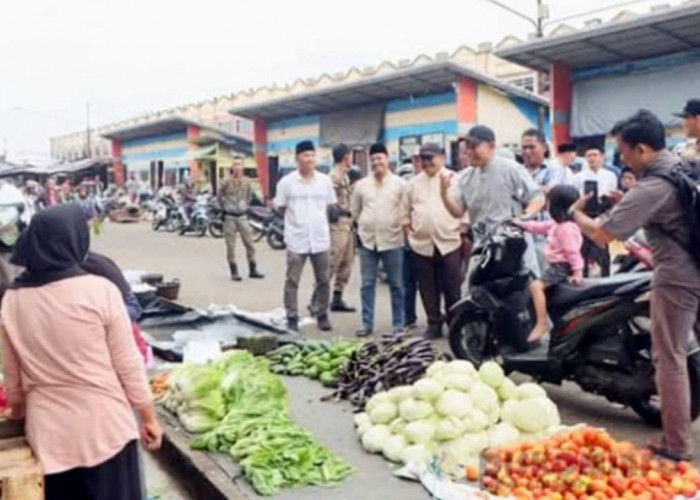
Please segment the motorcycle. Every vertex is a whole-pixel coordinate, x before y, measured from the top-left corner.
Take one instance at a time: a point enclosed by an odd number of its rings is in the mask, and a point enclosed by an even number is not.
[[[450,312],[449,340],[452,352],[459,358],[468,360],[478,366],[489,359],[499,361],[507,372],[517,371],[531,376],[538,381],[559,384],[566,380],[574,381],[584,390],[630,407],[646,422],[657,427],[662,425],[651,352],[649,297],[651,272],[619,274],[612,277],[589,279],[578,285],[561,284],[547,289],[548,312],[553,325],[548,344],[544,342],[533,348],[526,339],[534,324],[534,314],[528,289],[530,275],[522,270],[522,257],[527,246],[521,230],[510,225],[503,225],[493,232],[475,253],[481,255],[479,266],[472,274],[469,295],[453,306]],[[695,420],[700,414],[700,347],[694,337],[688,342],[687,357],[691,396],[691,419]]]
[[[224,216],[223,211],[218,201],[214,196],[209,201],[207,206],[209,221],[208,229],[211,236],[215,238],[222,238],[224,234],[223,233]]]
[[[284,218],[277,212],[266,207],[253,206],[249,209],[248,215],[254,241],[257,242],[266,237],[268,245],[273,249],[280,250],[287,248],[284,242]]]
[[[203,195],[199,195],[191,210],[191,213],[188,217],[184,206],[180,207],[180,212],[183,221],[185,221],[180,230],[180,236],[190,232],[195,234],[199,237],[203,237],[207,232],[209,225],[209,217],[207,211],[207,198]]]
[[[622,256],[619,260],[619,264],[616,274],[624,273],[637,272],[654,269],[653,258],[653,252],[643,232],[641,232],[625,241],[624,246],[629,255]]]
[[[165,195],[158,198],[152,211],[152,230],[157,231],[162,227],[168,232],[174,232],[180,228],[182,224],[177,202],[170,196]]]

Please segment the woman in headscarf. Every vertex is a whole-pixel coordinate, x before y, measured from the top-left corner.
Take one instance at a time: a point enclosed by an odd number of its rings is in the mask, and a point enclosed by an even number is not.
[[[19,239],[15,251],[26,268],[5,294],[0,313],[3,326],[2,338],[5,382],[13,417],[26,418],[25,427],[27,438],[45,471],[46,499],[135,500],[142,498],[137,443],[139,430],[132,408],[140,415],[140,436],[145,447],[152,451],[160,447],[162,434],[148,386],[144,367],[134,341],[129,320],[119,290],[108,280],[87,273],[82,267],[89,249],[89,228],[80,207],[72,204],[52,207],[35,216],[29,228]]]

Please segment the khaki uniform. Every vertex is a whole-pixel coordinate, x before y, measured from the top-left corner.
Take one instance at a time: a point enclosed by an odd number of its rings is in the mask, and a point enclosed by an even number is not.
[[[230,264],[236,264],[236,238],[239,233],[246,250],[246,257],[249,262],[255,262],[255,250],[250,227],[247,217],[247,210],[252,199],[252,187],[249,179],[230,177],[222,183],[218,193],[218,198],[224,213],[223,229],[227,252],[227,259]]]
[[[341,215],[337,222],[330,224],[331,247],[330,256],[330,280],[335,276],[333,287],[333,292],[342,292],[349,281],[352,269],[355,251],[353,226],[350,211],[351,185],[347,174],[339,174],[334,168],[329,174],[332,181]]]

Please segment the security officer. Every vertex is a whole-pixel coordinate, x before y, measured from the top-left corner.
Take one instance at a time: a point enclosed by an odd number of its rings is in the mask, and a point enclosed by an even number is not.
[[[353,265],[355,249],[354,244],[354,234],[350,206],[351,184],[348,174],[352,168],[351,151],[347,145],[339,144],[333,148],[334,167],[329,174],[336,194],[337,203],[329,213],[331,243],[330,260],[330,273],[329,280],[335,278],[333,285],[333,293],[330,308],[331,312],[356,312],[355,308],[345,303],[342,296],[344,289],[349,281]]]
[[[218,192],[218,199],[224,214],[224,223],[223,227],[231,279],[235,281],[242,281],[237,267],[235,251],[237,234],[239,233],[246,249],[246,254],[249,265],[249,277],[261,279],[265,276],[258,271],[255,259],[255,250],[247,217],[247,211],[252,198],[252,187],[249,179],[244,176],[244,163],[242,157],[235,157],[231,171],[231,176],[223,182]]]

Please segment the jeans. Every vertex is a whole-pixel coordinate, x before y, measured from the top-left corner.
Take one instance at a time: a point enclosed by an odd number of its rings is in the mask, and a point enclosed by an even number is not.
[[[284,287],[284,302],[287,318],[298,318],[298,287],[302,272],[307,259],[310,259],[314,274],[315,282],[314,303],[312,303],[312,308],[317,315],[323,315],[328,313],[330,296],[329,273],[329,251],[311,254],[297,254],[287,249],[287,266],[286,279]]]
[[[411,259],[411,251],[409,246],[404,247],[403,268],[404,303],[404,325],[411,325],[417,323],[416,305],[417,281],[413,271]]]
[[[392,322],[392,330],[397,331],[402,330],[404,326],[404,300],[403,277],[403,264],[404,250],[401,248],[383,251],[370,250],[361,246],[360,255],[362,284],[361,288],[362,310],[362,321],[365,329],[372,331],[374,324],[374,317],[375,297],[378,266],[380,259],[386,272],[391,294]]]

